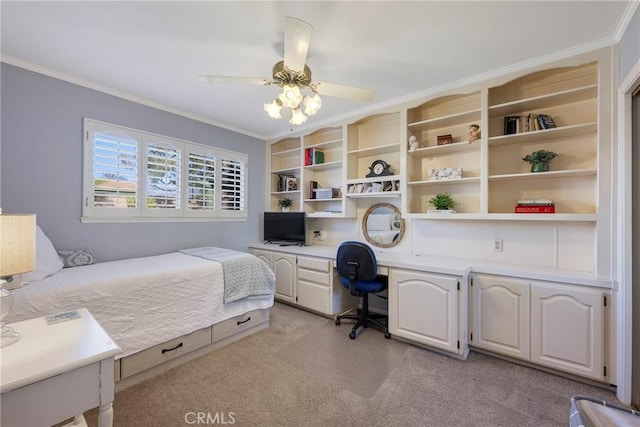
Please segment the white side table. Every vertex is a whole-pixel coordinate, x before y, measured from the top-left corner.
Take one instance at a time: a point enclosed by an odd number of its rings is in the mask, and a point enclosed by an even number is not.
[[[21,334],[21,340],[0,350],[0,424],[4,427],[18,427],[49,426],[75,416],[95,407],[99,407],[99,427],[111,427],[113,423],[114,377],[114,357],[122,351],[93,317],[87,309],[78,309],[79,318],[48,325],[45,317],[16,322],[10,325]]]

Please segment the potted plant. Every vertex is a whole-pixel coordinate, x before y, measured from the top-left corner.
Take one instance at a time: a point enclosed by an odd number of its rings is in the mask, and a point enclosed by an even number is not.
[[[438,193],[428,201],[438,210],[450,210],[455,206],[455,202],[452,196],[448,193]]]
[[[278,205],[282,210],[284,212],[288,212],[293,203],[293,200],[288,198],[282,198],[278,200]]]
[[[530,154],[529,154],[522,158],[522,160],[531,163],[531,172],[540,172],[549,171],[549,162],[559,155],[553,151],[543,150],[537,150]]]

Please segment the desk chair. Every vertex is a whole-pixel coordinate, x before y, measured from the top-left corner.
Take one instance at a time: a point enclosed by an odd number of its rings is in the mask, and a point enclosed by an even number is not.
[[[369,313],[369,294],[380,292],[388,288],[388,277],[377,275],[377,261],[374,253],[369,246],[361,242],[348,241],[341,244],[338,249],[336,261],[337,270],[342,279],[343,286],[349,289],[351,294],[362,298],[362,308],[357,309],[357,314],[345,314],[336,316],[335,324],[340,325],[342,319],[357,320],[349,335],[349,339],[356,339],[357,330],[361,325],[365,328],[372,324],[383,332],[386,339],[392,337],[388,331],[387,315]]]

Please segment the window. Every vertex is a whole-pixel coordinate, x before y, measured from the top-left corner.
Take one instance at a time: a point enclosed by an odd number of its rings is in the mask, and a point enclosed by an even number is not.
[[[84,120],[84,146],[83,221],[149,221],[237,219],[246,219],[246,185],[247,155],[139,131],[89,119]]]

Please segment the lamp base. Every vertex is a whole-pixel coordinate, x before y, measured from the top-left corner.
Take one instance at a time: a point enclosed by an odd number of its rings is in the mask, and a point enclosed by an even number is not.
[[[4,288],[5,280],[0,279],[0,348],[4,348],[20,340],[20,334],[12,328],[4,324],[4,319],[10,311],[13,305],[15,296],[13,291]]]

